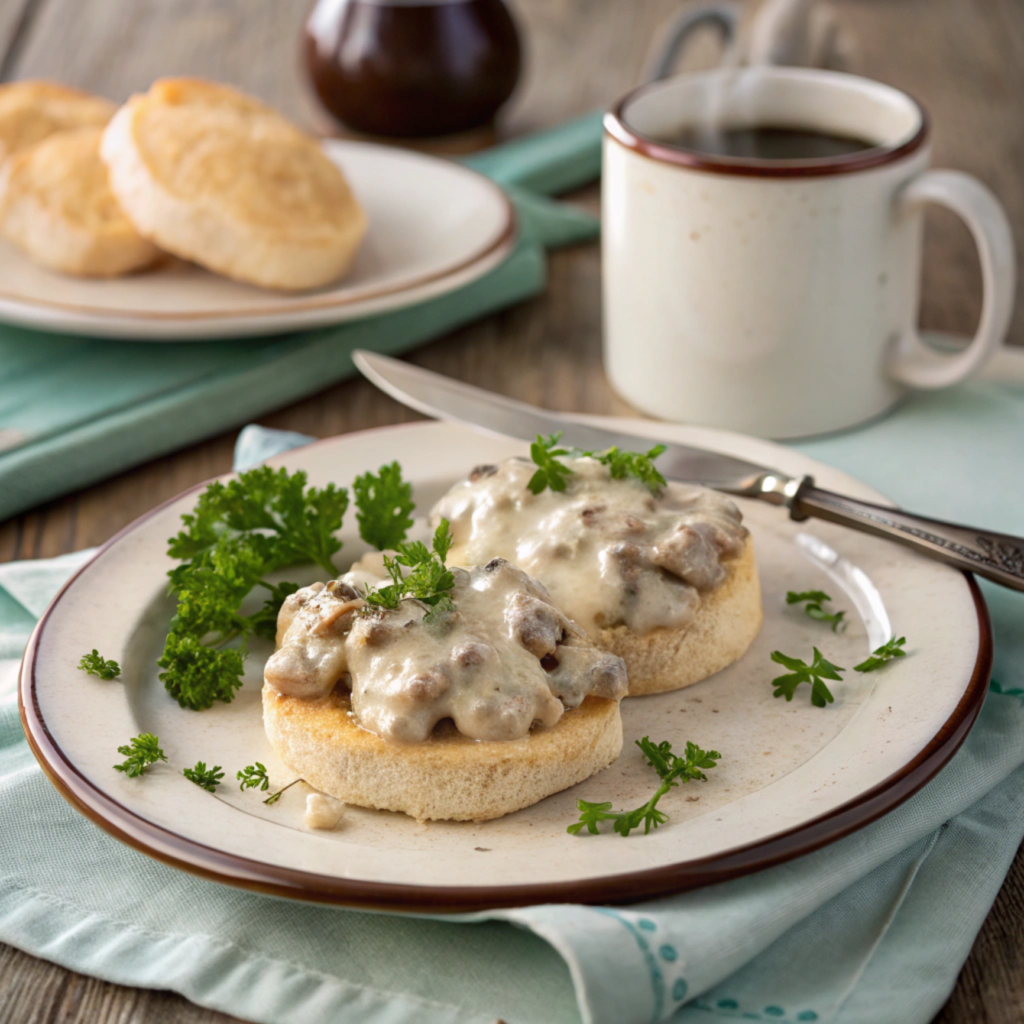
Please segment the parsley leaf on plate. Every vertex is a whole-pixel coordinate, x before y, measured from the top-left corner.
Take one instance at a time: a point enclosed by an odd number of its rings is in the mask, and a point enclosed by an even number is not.
[[[802,592],[788,591],[786,597],[787,605],[804,603],[804,611],[810,618],[831,624],[833,632],[839,632],[845,628],[845,611],[829,612],[824,609],[823,605],[833,600],[825,592],[817,590]]]
[[[255,788],[265,792],[269,787],[269,779],[265,766],[258,761],[253,765],[247,766],[236,773],[236,780],[240,781],[239,791]]]
[[[691,780],[708,781],[703,769],[713,769],[721,756],[717,751],[703,749],[687,741],[684,756],[675,755],[668,740],[655,745],[647,736],[637,742],[649,765],[654,768],[662,782],[648,802],[633,810],[621,812],[612,811],[612,802],[599,802],[577,801],[577,808],[580,812],[580,820],[567,827],[567,832],[578,835],[585,827],[590,834],[598,834],[600,822],[614,821],[613,830],[624,837],[642,826],[645,835],[668,820],[668,815],[657,808],[658,801],[673,787]]]
[[[148,733],[142,733],[130,740],[129,744],[117,747],[117,752],[127,758],[124,762],[113,766],[115,770],[124,773],[130,778],[135,778],[143,774],[147,768],[158,761],[168,761],[159,744],[158,736]]]
[[[834,665],[825,658],[815,646],[813,650],[813,659],[810,665],[798,658],[790,657],[777,650],[771,653],[771,660],[789,669],[790,673],[773,679],[774,697],[784,696],[787,701],[791,701],[798,687],[805,682],[811,685],[811,701],[814,706],[823,707],[835,700],[824,680],[842,680],[841,674],[845,669]]]
[[[873,652],[871,656],[864,661],[854,666],[854,670],[861,673],[873,671],[895,658],[905,657],[907,653],[903,649],[906,642],[905,636],[898,639],[892,638]]]
[[[78,665],[79,669],[107,681],[115,679],[120,675],[120,667],[116,661],[103,659],[95,648],[90,653],[82,656]]]
[[[378,550],[395,549],[404,540],[413,522],[410,513],[416,508],[412,498],[412,485],[403,480],[399,463],[395,461],[381,467],[376,475],[368,472],[355,478],[352,487],[356,508],[356,515],[361,538]]]
[[[183,769],[182,774],[196,785],[212,793],[221,784],[224,774],[220,766],[215,765],[208,770],[204,761],[198,761],[194,767]]]

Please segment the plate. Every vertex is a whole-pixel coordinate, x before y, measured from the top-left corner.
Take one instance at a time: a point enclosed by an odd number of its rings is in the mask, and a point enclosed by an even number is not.
[[[344,172],[368,216],[369,229],[350,273],[339,283],[318,290],[294,294],[261,289],[216,275],[176,259],[159,269],[111,280],[91,280],[60,275],[36,265],[10,244],[0,241],[0,319],[24,326],[90,336],[144,340],[201,340],[269,334],[327,325],[395,309],[448,292],[485,274],[507,256],[515,242],[515,213],[503,191],[486,177],[459,164],[411,151],[363,142],[326,140],[323,150]]]
[[[237,770],[260,759],[277,785],[294,778],[276,759],[263,733],[260,709],[261,668],[270,646],[251,652],[244,686],[234,702],[199,713],[181,709],[162,689],[154,665],[172,609],[165,592],[166,542],[196,499],[195,488],[141,518],[104,546],[67,584],[41,619],[25,652],[20,687],[23,721],[32,747],[52,782],[73,805],[114,836],[167,863],[233,885],[306,900],[432,912],[561,901],[601,903],[638,900],[730,878],[807,852],[859,828],[909,797],[951,757],[977,716],[991,669],[991,638],[985,607],[973,579],[900,547],[826,523],[798,524],[767,504],[744,502],[761,572],[766,622],[750,651],[730,669],[681,692],[629,699],[623,703],[625,749],[616,763],[579,785],[514,814],[486,823],[418,823],[402,814],[352,808],[335,832],[312,831],[303,826],[304,783],[269,807],[231,782]],[[525,445],[438,423],[418,423],[327,439],[271,460],[271,464],[307,471],[313,484],[348,483],[359,473],[398,457],[424,511],[473,465],[525,452]],[[708,781],[676,788],[662,800],[671,822],[648,835],[567,835],[578,797],[637,807],[653,792],[652,775],[632,741],[646,735],[681,745],[687,738],[724,755]],[[803,692],[791,703],[773,699],[770,680],[781,672],[768,658],[774,648],[808,657],[816,644],[837,664],[851,667],[894,630],[908,638],[908,657],[872,674],[853,673],[833,688],[836,704],[818,710]],[[812,473],[822,485],[872,501],[880,496],[849,476],[776,445],[711,430],[617,420],[619,428],[727,452],[795,474]],[[133,781],[112,770],[117,747],[142,730],[157,734],[172,763]],[[840,636],[784,603],[786,590],[824,588],[849,612],[850,628]],[[225,767],[227,783],[213,796],[184,780],[179,769],[201,759]],[[103,682],[76,669],[79,656],[95,647],[121,663],[124,682]],[[336,564],[343,566],[364,552],[350,511]]]

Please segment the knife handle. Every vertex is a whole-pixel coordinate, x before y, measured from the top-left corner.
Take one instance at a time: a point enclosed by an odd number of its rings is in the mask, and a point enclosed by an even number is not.
[[[969,571],[1014,590],[1024,591],[1024,538],[927,518],[898,509],[857,500],[816,487],[811,477],[805,477],[788,503],[792,519],[799,521],[812,517],[833,522],[900,543],[962,570]]]

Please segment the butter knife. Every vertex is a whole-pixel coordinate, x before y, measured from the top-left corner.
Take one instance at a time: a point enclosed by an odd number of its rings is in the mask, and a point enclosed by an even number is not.
[[[670,442],[656,465],[670,479],[698,483],[733,496],[762,500],[787,509],[793,520],[822,519],[894,541],[961,570],[973,572],[1008,588],[1024,592],[1024,538],[927,518],[892,507],[865,502],[819,488],[811,476],[796,477],[734,457]],[[468,385],[413,365],[363,350],[354,351],[353,360],[360,372],[380,389],[403,404],[430,417],[465,425],[491,434],[531,441],[538,435],[561,431],[564,444],[588,450],[602,450],[615,446],[631,451],[651,445],[650,438],[600,428]]]

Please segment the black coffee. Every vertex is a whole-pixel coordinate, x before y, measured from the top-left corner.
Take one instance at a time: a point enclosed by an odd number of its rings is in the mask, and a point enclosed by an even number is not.
[[[830,158],[852,154],[874,147],[874,143],[851,137],[790,128],[757,127],[716,131],[707,129],[687,128],[671,140],[666,139],[670,144],[714,156],[766,160],[800,160]]]

